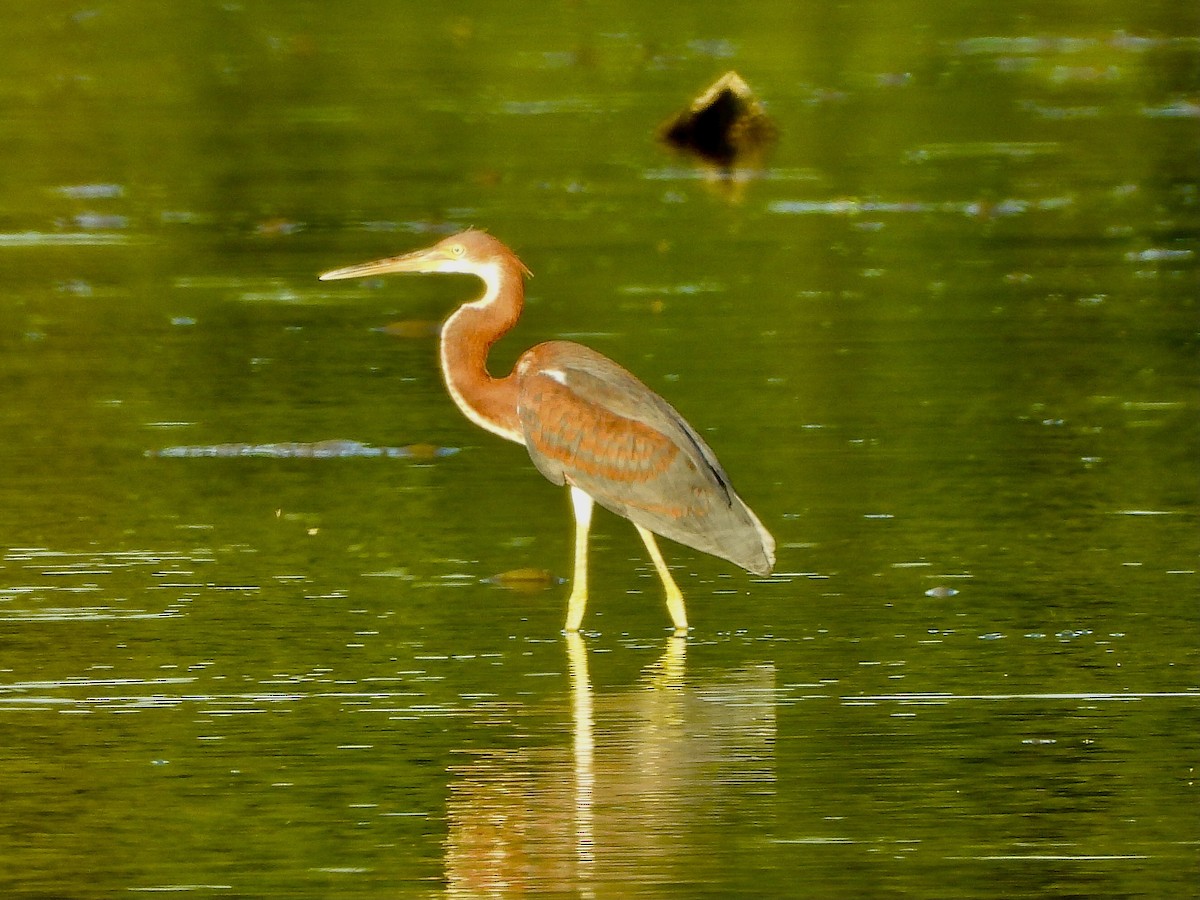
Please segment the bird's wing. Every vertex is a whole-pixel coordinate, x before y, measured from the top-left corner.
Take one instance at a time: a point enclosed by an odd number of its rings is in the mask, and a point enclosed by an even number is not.
[[[590,379],[597,392],[597,400],[615,414],[648,425],[680,447],[691,451],[697,457],[697,462],[706,465],[728,493],[733,493],[729,480],[714,452],[674,407],[620,365],[587,347],[560,342],[585,353],[572,353],[568,367],[571,373]]]
[[[588,348],[565,342],[553,342],[530,349],[518,362],[518,413],[529,453],[536,467],[553,483],[575,485],[609,509],[661,535],[730,560],[752,571],[769,571],[774,542],[733,490],[714,453],[673,407],[620,366]]]

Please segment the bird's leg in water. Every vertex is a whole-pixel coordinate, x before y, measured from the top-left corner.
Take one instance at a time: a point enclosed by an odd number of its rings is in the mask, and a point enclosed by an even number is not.
[[[674,580],[657,546],[655,538],[652,532],[634,523],[645,544],[665,589],[667,606],[675,627],[676,634],[685,634],[688,628],[683,595]]]
[[[568,612],[565,630],[569,632],[577,632],[581,624],[587,601],[587,557],[589,529],[594,502],[592,497],[575,486],[570,486],[570,493],[576,526],[575,540],[574,571],[571,591],[568,602]]]

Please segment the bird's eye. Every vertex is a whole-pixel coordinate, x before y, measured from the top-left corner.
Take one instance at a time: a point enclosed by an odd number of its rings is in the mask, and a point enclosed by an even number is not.
[[[465,248],[459,244],[454,244],[450,249],[453,256],[458,257],[462,257],[465,252]]]

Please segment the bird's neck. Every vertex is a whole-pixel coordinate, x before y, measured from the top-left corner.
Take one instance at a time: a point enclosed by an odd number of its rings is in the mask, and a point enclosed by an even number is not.
[[[488,373],[486,361],[490,347],[515,325],[523,308],[524,291],[522,273],[515,265],[501,261],[490,264],[479,273],[486,287],[483,296],[459,307],[442,325],[440,341],[440,359],[444,380],[451,396],[464,415],[479,426],[508,440],[524,443],[517,413],[517,386],[514,374],[495,379]]]

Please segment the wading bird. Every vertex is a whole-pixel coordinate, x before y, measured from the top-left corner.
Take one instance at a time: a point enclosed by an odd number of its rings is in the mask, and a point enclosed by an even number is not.
[[[485,232],[469,229],[423,250],[322,273],[320,280],[356,278],[402,272],[471,274],[481,279],[486,287],[480,298],[462,304],[445,320],[440,333],[440,362],[445,384],[457,407],[475,424],[505,439],[524,445],[537,469],[555,485],[568,485],[575,519],[574,575],[565,628],[568,633],[579,630],[587,602],[587,542],[594,502],[631,521],[642,538],[665,589],[668,609],[677,633],[688,630],[684,599],[657,547],[655,534],[728,560],[755,574],[768,575],[774,566],[774,539],[735,491],[712,450],[674,408],[618,364],[585,346],[565,341],[543,342],[522,353],[508,376],[493,378],[486,365],[489,348],[515,325],[523,309],[525,266],[507,246]]]

